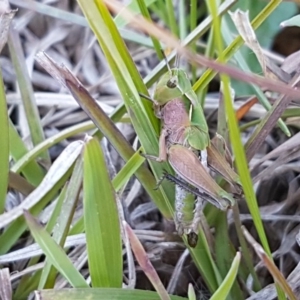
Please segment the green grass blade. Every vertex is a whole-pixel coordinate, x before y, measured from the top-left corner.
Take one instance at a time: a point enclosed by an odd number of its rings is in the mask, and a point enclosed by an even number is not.
[[[138,0],[132,0],[127,6],[127,8],[131,10],[133,13],[137,14],[140,12],[140,8],[138,4]],[[128,24],[128,22],[121,17],[119,13],[114,19],[115,23],[118,28],[121,28]],[[149,7],[152,3],[156,2],[156,0],[145,0],[144,3],[146,7]]]
[[[282,1],[280,0],[276,0],[271,2],[267,5],[265,7],[255,18],[251,23],[252,26],[255,31],[268,17],[277,7]],[[222,60],[223,61],[225,62],[231,58],[232,56],[244,43],[243,39],[239,36],[234,39],[234,41],[221,53],[220,53],[218,61]],[[200,89],[209,84],[209,83],[214,77],[217,73],[217,72],[211,69],[210,69],[205,72],[204,73],[194,85],[193,88],[196,92],[199,88]]]
[[[197,25],[197,13],[198,5],[197,0],[190,0],[190,32],[193,32],[195,29]],[[191,73],[192,71],[192,81],[191,79],[192,84],[194,84],[196,80],[196,70],[197,72],[196,66],[192,66]],[[196,52],[196,43],[195,42],[190,44],[192,52]]]
[[[230,88],[230,84],[229,77],[225,75],[222,75],[223,86],[225,105],[231,142],[232,144],[234,155],[235,155],[237,168],[240,175],[247,203],[254,220],[255,225],[261,240],[265,248],[270,256],[270,251],[267,239],[265,234],[258,207],[247,162],[245,155],[244,148],[242,144],[239,129],[232,102]],[[213,0],[213,2],[207,1],[208,5],[212,13],[214,22],[216,38],[217,43],[220,53],[222,50],[222,38],[219,31],[220,25],[219,18],[217,14],[215,3]],[[225,60],[222,56],[221,61]]]
[[[179,9],[179,36],[180,40],[183,40],[187,35],[187,24],[188,26],[187,17],[187,11],[186,13],[187,8],[185,4],[187,2],[184,0],[180,0],[178,5]]]
[[[61,141],[69,137],[78,133],[92,129],[95,127],[93,123],[89,121],[79,124],[75,125],[71,127],[61,131],[57,134],[47,139],[35,147],[19,159],[11,169],[14,172],[18,173],[22,171],[23,173],[24,168],[43,151],[55,145]]]
[[[140,150],[137,150],[137,151],[127,162],[122,168],[112,181],[114,189],[118,192],[124,185],[144,162],[145,159],[140,155]]]
[[[51,290],[43,290],[35,293],[42,297],[41,299],[46,300],[63,300],[67,299],[78,300],[97,300],[101,299],[124,300],[162,300],[156,292],[134,289],[127,289],[105,288],[94,288],[92,289],[73,289]],[[176,296],[170,296],[171,300],[186,300],[187,298]]]
[[[270,251],[268,243],[263,226],[262,221],[260,218],[259,211],[253,187],[250,173],[248,167],[244,149],[241,140],[237,121],[235,116],[230,88],[230,78],[226,75],[221,75],[221,79],[223,84],[224,97],[225,103],[225,108],[227,116],[230,138],[232,145],[233,151],[235,155],[238,172],[240,176],[248,206],[251,212],[250,204],[253,210],[258,216],[254,222],[260,238],[264,240],[264,244],[270,256]],[[217,7],[215,1],[207,1],[207,4],[212,14],[213,18],[213,22],[215,34],[215,39],[219,52],[221,53],[223,49],[223,42],[222,37],[220,33],[220,27],[221,23],[219,17],[217,13]]]
[[[173,5],[173,1],[171,0],[166,0],[165,2],[167,15],[168,17],[168,24],[172,32],[175,36],[179,37],[179,33],[176,19],[175,14],[175,9]]]
[[[89,269],[93,287],[122,287],[123,272],[122,251],[120,227],[114,189],[111,183],[105,162],[104,156],[97,139],[92,138],[88,138],[84,151],[84,178],[83,182],[84,198],[84,215],[87,246]]]
[[[222,279],[218,269],[213,259],[206,238],[202,228],[198,234],[198,242],[196,248],[190,248],[190,252],[192,257],[204,280],[207,285],[208,289],[212,292],[216,291],[221,282]],[[187,246],[187,241],[186,244]]]
[[[29,128],[33,145],[36,145],[42,142],[45,138],[37,106],[35,100],[34,93],[30,78],[26,67],[25,58],[23,54],[19,33],[15,29],[11,29],[9,35],[8,44],[12,61],[16,72],[19,87],[22,98],[22,102],[24,106],[25,113]],[[45,160],[46,164],[50,165],[50,157],[47,151],[44,151],[40,156]]]

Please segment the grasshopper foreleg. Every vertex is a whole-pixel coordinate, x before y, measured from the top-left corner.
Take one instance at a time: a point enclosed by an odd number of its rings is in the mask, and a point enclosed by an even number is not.
[[[142,153],[140,153],[141,155],[147,159],[152,160],[159,162],[163,162],[167,160],[167,150],[166,139],[168,135],[168,131],[163,129],[161,132],[161,134],[159,140],[159,156],[157,157],[155,156]]]
[[[209,171],[207,159],[207,151],[206,149],[201,151],[201,157],[200,155],[201,159],[201,162],[204,167],[208,173]]]

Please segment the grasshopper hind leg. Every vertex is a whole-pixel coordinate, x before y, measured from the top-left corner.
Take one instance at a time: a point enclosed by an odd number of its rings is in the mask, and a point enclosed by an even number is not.
[[[186,182],[179,177],[170,174],[164,171],[163,177],[159,180],[158,185],[165,179],[169,180],[175,184],[175,214],[174,218],[176,229],[180,237],[186,234],[188,243],[192,248],[196,247],[198,239],[199,223],[200,223],[199,214],[197,214],[198,206],[198,200],[201,195],[196,189],[192,187]],[[195,196],[197,196],[197,199],[195,203]]]
[[[191,247],[195,247],[197,244],[198,236],[198,232],[195,228],[194,223],[193,225],[195,203],[194,196],[181,187],[180,185],[176,184],[175,189],[175,215],[174,219],[177,232],[181,236],[186,234],[188,243]]]
[[[171,175],[165,171],[163,175],[158,182],[156,189],[165,178],[175,184],[175,215],[174,219],[177,232],[178,232],[179,236],[186,234],[188,243],[193,248],[197,246],[199,228],[201,221],[201,216],[202,210],[204,203],[204,195],[199,191],[191,186],[185,181],[179,177]]]

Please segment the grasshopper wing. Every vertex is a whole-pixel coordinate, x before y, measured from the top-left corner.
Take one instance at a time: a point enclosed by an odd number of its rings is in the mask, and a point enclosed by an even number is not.
[[[229,183],[233,186],[237,194],[242,194],[241,183],[238,175],[231,167],[224,156],[221,155],[221,154],[214,145],[212,142],[209,147],[207,149],[207,158],[208,166],[214,171],[220,175]]]
[[[229,207],[235,203],[235,201],[231,195],[229,194],[219,186],[205,169],[194,152],[183,146],[179,145],[172,145],[169,149],[168,153],[169,161],[171,165],[177,174],[186,181],[192,185],[197,188],[206,195],[207,195],[206,199],[216,206],[220,209],[225,210]]]

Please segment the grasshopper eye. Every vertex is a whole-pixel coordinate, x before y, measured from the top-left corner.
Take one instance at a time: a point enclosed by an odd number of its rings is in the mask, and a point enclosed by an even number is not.
[[[172,78],[168,81],[166,85],[167,85],[167,87],[172,89],[177,87],[177,79],[173,77],[174,78]]]

